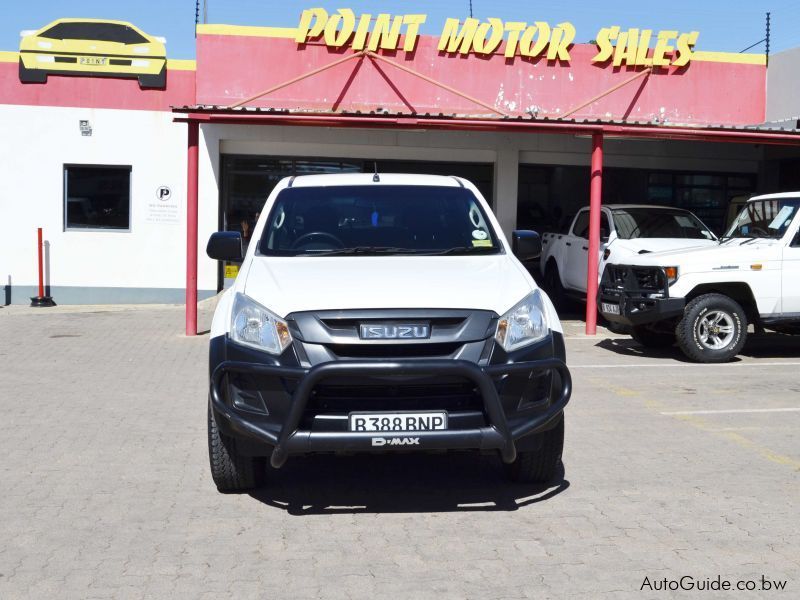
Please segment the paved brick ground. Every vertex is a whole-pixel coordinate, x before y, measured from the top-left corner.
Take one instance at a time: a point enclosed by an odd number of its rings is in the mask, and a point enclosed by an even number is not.
[[[581,337],[579,324],[569,324],[568,352],[576,386],[568,412],[565,481],[549,489],[507,484],[495,458],[465,456],[321,457],[293,460],[255,495],[218,495],[208,475],[205,432],[205,372],[207,337],[183,338],[181,308],[57,308],[38,312],[22,308],[0,308],[0,598],[475,598],[662,598],[669,594],[639,591],[644,578],[708,577],[789,579],[784,593],[740,592],[736,597],[800,597],[800,447],[797,436],[800,412],[680,414],[675,413],[800,407],[800,340],[773,336],[753,342],[740,363],[724,366],[695,366],[682,362],[676,352],[645,354],[632,341],[617,336]]]

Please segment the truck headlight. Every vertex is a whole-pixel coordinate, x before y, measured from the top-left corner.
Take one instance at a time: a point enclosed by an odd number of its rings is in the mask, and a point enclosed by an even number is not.
[[[549,325],[547,319],[545,307],[540,290],[536,290],[525,298],[499,319],[495,336],[496,342],[509,352],[531,344],[544,338],[549,333]]]
[[[666,275],[668,283],[670,285],[676,281],[677,281],[679,274],[679,268],[676,266],[672,267],[664,267],[664,271]]]
[[[233,304],[230,338],[234,342],[276,355],[281,354],[290,344],[292,339],[286,322],[267,309],[244,294],[236,293]]]

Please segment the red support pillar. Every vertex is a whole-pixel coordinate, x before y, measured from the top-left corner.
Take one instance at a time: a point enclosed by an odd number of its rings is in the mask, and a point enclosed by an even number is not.
[[[589,246],[588,252],[586,322],[586,335],[596,335],[597,315],[598,274],[599,260],[601,209],[603,158],[603,133],[593,133],[592,138],[590,201]]]
[[[187,222],[186,249],[185,332],[187,336],[197,336],[197,266],[198,244],[198,154],[199,124],[195,121],[189,121],[188,126],[187,169]]]

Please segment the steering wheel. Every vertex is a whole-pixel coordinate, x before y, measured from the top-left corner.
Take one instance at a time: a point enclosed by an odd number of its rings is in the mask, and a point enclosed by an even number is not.
[[[324,238],[334,243],[337,248],[344,248],[344,243],[336,236],[327,232],[309,232],[302,235],[295,240],[291,245],[291,249],[295,249],[302,245],[305,242],[313,238]]]
[[[761,237],[770,237],[770,235],[767,231],[760,227],[755,226],[751,226],[750,231],[750,233],[754,233]]]

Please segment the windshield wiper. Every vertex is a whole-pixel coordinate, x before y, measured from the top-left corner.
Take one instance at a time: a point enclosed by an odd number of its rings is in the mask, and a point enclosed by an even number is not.
[[[426,254],[435,255],[463,254],[474,253],[484,253],[498,250],[498,248],[494,246],[475,246],[471,247],[465,246],[460,247],[454,247],[438,251],[434,251],[426,252]]]
[[[321,256],[330,256],[353,255],[359,254],[364,255],[377,254],[414,254],[423,252],[414,249],[398,247],[370,246],[360,246],[356,247],[352,247],[319,251],[303,252],[302,255]]]

